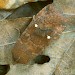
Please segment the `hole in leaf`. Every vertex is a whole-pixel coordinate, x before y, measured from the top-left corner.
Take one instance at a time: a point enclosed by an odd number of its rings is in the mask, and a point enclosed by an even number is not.
[[[37,56],[34,60],[34,62],[38,64],[42,64],[46,63],[50,61],[50,57],[45,55],[41,55]]]
[[[0,65],[0,75],[4,75],[9,71],[10,67],[9,65]]]

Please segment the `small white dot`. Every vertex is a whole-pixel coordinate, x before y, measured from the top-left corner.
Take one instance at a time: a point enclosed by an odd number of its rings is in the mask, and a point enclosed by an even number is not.
[[[47,39],[50,39],[51,38],[48,34],[47,37]]]
[[[35,27],[38,27],[37,23],[36,25],[35,23]]]

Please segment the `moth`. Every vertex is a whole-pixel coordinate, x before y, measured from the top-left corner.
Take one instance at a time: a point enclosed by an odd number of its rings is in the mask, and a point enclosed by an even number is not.
[[[37,56],[43,53],[43,52],[48,45],[50,45],[51,42],[56,40],[59,39],[60,34],[61,34],[64,29],[64,25],[63,27],[62,22],[65,22],[66,19],[65,18],[61,13],[57,11],[53,5],[48,5],[40,11],[36,16],[34,16],[32,21],[26,29],[18,40],[13,49],[12,50],[12,54],[14,62],[17,63],[26,64],[30,62]]]

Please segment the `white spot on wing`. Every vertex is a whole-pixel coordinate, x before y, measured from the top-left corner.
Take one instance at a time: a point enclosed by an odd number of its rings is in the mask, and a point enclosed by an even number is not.
[[[47,35],[47,39],[51,39],[51,36]]]
[[[37,23],[36,25],[35,23],[35,27],[38,27]]]

